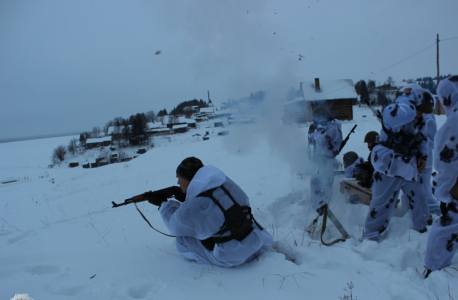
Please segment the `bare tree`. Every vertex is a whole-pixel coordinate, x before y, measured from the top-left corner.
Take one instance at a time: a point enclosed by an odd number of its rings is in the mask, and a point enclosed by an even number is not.
[[[156,120],[156,115],[154,111],[152,110],[146,113],[145,114],[148,122],[155,122]]]
[[[386,83],[386,84],[390,85],[394,84],[393,81],[392,77],[390,76],[388,76]]]
[[[73,140],[70,140],[69,145],[67,147],[68,152],[69,152],[74,156],[77,149],[77,143],[75,139],[71,139]]]
[[[102,131],[100,127],[96,126],[94,128],[93,126],[92,133],[94,138],[99,138]]]
[[[124,119],[121,117],[118,117],[114,118],[113,124],[120,123],[118,124],[123,124]]]
[[[375,88],[376,84],[375,81],[371,80],[368,80],[367,85],[368,90],[370,91]]]
[[[57,164],[61,165],[60,164],[63,160],[64,162],[65,156],[67,153],[66,147],[63,145],[61,145],[59,146],[53,150],[53,152],[51,158],[53,164]]]
[[[124,141],[124,145],[127,146],[131,137],[131,129],[129,125],[126,125],[122,131],[122,140]]]

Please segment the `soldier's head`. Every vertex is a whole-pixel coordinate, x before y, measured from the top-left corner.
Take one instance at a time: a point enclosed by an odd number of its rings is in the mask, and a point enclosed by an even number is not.
[[[364,143],[367,143],[367,146],[370,151],[379,143],[379,134],[375,131],[371,131],[366,134],[364,139]]]
[[[417,119],[421,117],[423,113],[426,114],[432,114],[434,107],[434,98],[429,90],[423,88],[417,84],[408,84],[400,89],[405,95],[413,97],[415,103],[417,115],[416,116]]]
[[[319,125],[325,126],[332,118],[329,111],[326,107],[322,106],[318,106],[313,109],[312,118],[313,118],[313,122]]]
[[[177,168],[176,172],[176,176],[178,179],[178,183],[183,193],[186,193],[188,187],[198,170],[204,166],[200,159],[199,159],[195,157],[188,157],[181,162]]]
[[[450,113],[458,108],[458,75],[455,75],[442,80],[441,80],[437,88],[437,94],[444,108],[446,114],[448,117]]]
[[[351,151],[346,153],[343,156],[343,163],[345,168],[346,168],[351,165],[358,159],[358,156],[355,152]]]

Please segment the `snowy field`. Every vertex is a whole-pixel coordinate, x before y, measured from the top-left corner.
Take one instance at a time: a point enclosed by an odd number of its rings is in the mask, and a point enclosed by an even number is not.
[[[434,273],[425,281],[421,276],[428,233],[420,234],[412,230],[408,215],[393,218],[380,243],[360,240],[368,207],[362,204],[350,205],[346,195],[339,192],[339,183],[342,178],[337,176],[333,187],[334,195],[330,206],[352,238],[328,247],[305,233],[304,228],[318,215],[310,207],[309,175],[297,176],[298,172],[309,174],[317,170],[310,169],[306,153],[307,127],[281,125],[277,117],[251,125],[235,125],[224,128],[206,128],[206,124],[182,134],[171,135],[171,140],[156,137],[155,147],[131,161],[92,169],[70,168],[65,164],[49,170],[51,151],[59,145],[67,145],[72,136],[5,143],[0,144],[0,176],[2,180],[13,178],[19,181],[0,185],[0,299],[11,299],[15,294],[26,293],[33,299],[337,299],[348,294],[343,290],[351,281],[354,285],[353,296],[359,299],[458,299],[458,255],[454,259],[451,267]],[[112,208],[111,201],[120,202],[137,194],[176,185],[175,171],[178,164],[187,156],[197,156],[203,163],[217,166],[249,195],[255,217],[274,237],[274,246],[260,258],[248,264],[228,269],[219,267],[198,265],[181,258],[175,249],[175,239],[154,232],[141,217],[133,205]],[[343,121],[344,138],[355,124],[359,124],[342,153],[353,151],[366,158],[369,150],[363,142],[364,136],[370,130],[380,131],[380,125],[369,109],[354,106],[354,121]],[[142,202],[139,206],[155,228],[166,231],[156,207]],[[88,152],[81,156],[69,157],[68,161],[93,161],[97,152]],[[327,241],[341,236],[328,220]],[[229,129],[229,136],[219,136],[217,132]],[[210,139],[204,142],[201,137],[209,130]],[[444,123],[446,117],[438,116],[438,127]]]

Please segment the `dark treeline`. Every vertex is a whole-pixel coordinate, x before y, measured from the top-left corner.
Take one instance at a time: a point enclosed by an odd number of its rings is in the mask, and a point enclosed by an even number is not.
[[[376,85],[375,81],[371,80],[366,81],[362,80],[358,81],[355,85],[355,91],[360,97],[361,103],[371,103],[380,105],[384,107],[391,103],[395,99],[398,92],[396,90],[396,86],[401,86],[410,83],[416,83],[422,87],[428,89],[432,94],[436,94],[437,76],[433,77],[428,77],[418,78],[415,80],[411,79],[403,80],[401,84],[396,84],[392,79],[392,77],[388,77],[387,81],[380,85]],[[449,77],[450,75],[439,76],[439,80]]]
[[[200,100],[194,99],[193,100],[185,101],[179,104],[177,107],[173,108],[171,112],[170,111],[170,115],[180,115],[184,114],[184,108],[188,106],[198,106],[199,108],[203,108],[208,107],[208,103],[206,103],[206,102],[201,99]],[[208,101],[210,101],[209,103],[211,103],[211,100]]]
[[[429,77],[417,78],[416,81],[418,84],[424,88],[428,89],[432,92],[430,93],[436,94],[437,80],[437,76],[433,77]],[[442,80],[450,76],[451,76],[451,74],[447,74],[449,75],[439,76],[439,80]]]
[[[129,117],[130,118],[117,117],[112,120],[108,121],[102,129],[99,127],[93,127],[92,131],[80,133],[80,145],[85,145],[87,138],[98,138],[102,136],[102,132],[108,135],[109,128],[114,126],[113,135],[113,139],[118,141],[119,146],[136,145],[141,145],[148,142],[148,138],[146,134],[146,123],[150,122],[154,123],[158,121],[162,121],[162,116],[170,115],[165,108],[156,113],[152,110],[145,113],[138,113]],[[208,103],[202,100],[193,99],[195,100],[191,100],[182,102],[169,113],[175,116],[182,115],[185,107],[188,106],[208,107]]]

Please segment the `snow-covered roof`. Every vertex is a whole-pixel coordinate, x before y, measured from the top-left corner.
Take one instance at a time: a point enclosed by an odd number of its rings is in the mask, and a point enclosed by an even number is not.
[[[116,133],[121,133],[123,128],[125,127],[123,126],[109,126],[108,131],[108,135]]]
[[[164,124],[163,126],[162,123],[158,122],[147,122],[146,125],[146,129],[149,130],[153,129],[164,128]]]
[[[320,90],[317,91],[315,88],[315,81],[307,81],[301,82],[301,88],[303,92],[303,98],[301,101],[305,100],[306,101],[331,100],[341,99],[345,99],[358,98],[354,86],[353,81],[349,79],[342,79],[340,80],[320,80]],[[294,102],[297,98],[289,102],[289,103]]]
[[[193,119],[191,119],[183,117],[179,117],[177,123],[183,123],[192,124],[197,122]]]
[[[200,113],[214,113],[215,109],[214,107],[208,107],[204,108],[200,108]]]
[[[162,127],[164,128],[155,128],[147,131],[150,132],[166,132],[171,131],[171,129],[166,127]]]
[[[122,133],[123,129],[126,127],[122,125],[118,126],[110,126],[108,129],[108,133],[107,133],[108,135],[116,133]],[[128,125],[128,127],[132,129],[132,125]],[[117,128],[119,128],[119,131],[114,130]]]
[[[189,126],[186,124],[182,124],[180,125],[174,125],[173,124],[172,129],[187,128]]]
[[[110,137],[105,137],[101,138],[89,138],[86,140],[86,144],[95,143],[101,143],[106,141],[110,141],[113,139]]]

